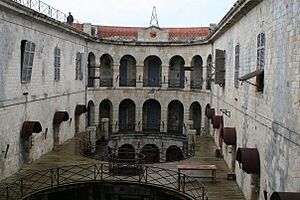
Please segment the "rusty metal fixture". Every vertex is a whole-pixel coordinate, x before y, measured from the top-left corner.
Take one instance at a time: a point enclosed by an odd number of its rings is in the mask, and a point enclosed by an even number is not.
[[[212,120],[213,128],[218,129],[223,126],[224,122],[223,121],[223,116],[221,115],[217,115],[213,116]]]
[[[257,149],[255,148],[238,148],[236,156],[236,160],[240,163],[241,168],[248,174],[259,174],[260,172],[260,162],[259,153]]]
[[[84,113],[86,113],[87,110],[85,105],[77,104],[79,105],[76,105],[75,111],[75,115],[80,115]]]
[[[33,134],[31,133],[38,133],[42,131],[42,129],[41,125],[39,121],[25,121],[23,124],[21,132],[21,137],[26,140]]]
[[[53,124],[56,125],[60,124],[61,122],[69,120],[69,116],[68,112],[64,111],[57,111],[54,116],[53,120]]]
[[[300,198],[300,192],[274,192],[271,196],[270,200],[299,200]]]
[[[222,133],[222,138],[224,139],[224,143],[228,145],[236,145],[236,139],[237,141],[236,134],[236,129],[233,127],[225,127],[221,129],[223,130]]]

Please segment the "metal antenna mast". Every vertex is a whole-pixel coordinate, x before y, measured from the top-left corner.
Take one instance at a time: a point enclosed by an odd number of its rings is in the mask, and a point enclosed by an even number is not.
[[[150,26],[154,26],[159,27],[157,15],[156,11],[156,7],[154,5],[151,18],[150,22]]]

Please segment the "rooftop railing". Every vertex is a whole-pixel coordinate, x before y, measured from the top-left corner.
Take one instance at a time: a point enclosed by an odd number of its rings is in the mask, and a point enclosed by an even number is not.
[[[11,0],[13,1],[29,8],[35,11],[45,15],[54,19],[61,22],[65,22],[67,21],[67,17],[68,15],[54,8],[47,4],[42,1],[38,0]],[[74,19],[74,23],[80,23],[79,21]]]
[[[187,199],[200,200],[207,200],[207,192],[205,187],[199,180],[173,170],[149,166],[145,166],[142,172],[137,175],[119,176],[111,173],[109,164],[84,164],[78,165],[66,166],[33,172],[20,177],[8,184],[0,186],[0,199],[7,200],[25,199],[41,191],[50,190],[54,191],[58,187],[62,187],[76,184],[76,183],[112,182],[117,183],[118,181],[131,183],[155,186],[160,188],[177,192],[187,197]]]

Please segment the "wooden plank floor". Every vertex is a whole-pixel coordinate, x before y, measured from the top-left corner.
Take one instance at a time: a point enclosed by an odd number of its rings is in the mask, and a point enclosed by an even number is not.
[[[235,181],[228,181],[226,178],[226,174],[228,169],[223,159],[215,157],[215,151],[216,147],[212,141],[212,138],[209,136],[197,136],[196,141],[196,155],[193,157],[183,161],[178,162],[166,163],[152,164],[155,166],[175,170],[177,171],[177,165],[180,164],[196,163],[213,164],[217,166],[217,179],[216,183],[212,183],[210,179],[199,179],[207,188],[209,200],[243,200],[244,198]],[[63,145],[59,147],[47,154],[41,157],[40,159],[25,166],[17,173],[6,179],[0,182],[10,182],[25,174],[32,173],[32,171],[45,169],[68,165],[82,164],[95,163],[100,163],[98,161],[81,156],[76,150],[76,139],[72,139],[67,142]],[[192,175],[203,175],[200,173],[211,173],[209,172],[189,171],[185,174]]]

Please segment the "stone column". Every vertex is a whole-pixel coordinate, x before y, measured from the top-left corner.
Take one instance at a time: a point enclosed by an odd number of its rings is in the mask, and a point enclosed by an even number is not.
[[[143,86],[143,77],[144,79],[143,75],[143,73],[144,67],[143,69],[144,65],[140,63],[136,65],[136,88],[142,88]]]
[[[168,75],[169,71],[169,66],[167,65],[162,65],[162,71],[161,84],[161,88],[163,89],[167,89],[168,87],[169,73]]]
[[[113,67],[113,71],[112,84],[114,88],[118,88],[119,86],[119,78],[120,80],[119,73],[119,64],[114,64]]]
[[[191,75],[191,66],[186,66],[184,67],[185,71],[185,75],[184,80],[185,85],[184,90],[186,91],[190,91],[190,87]]]

